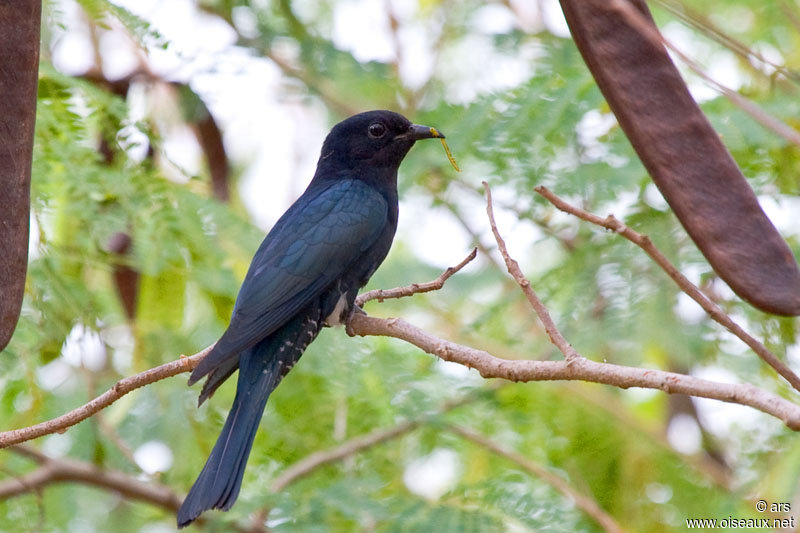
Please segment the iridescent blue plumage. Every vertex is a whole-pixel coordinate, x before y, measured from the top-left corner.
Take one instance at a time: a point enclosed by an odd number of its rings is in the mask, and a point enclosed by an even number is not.
[[[315,175],[307,189],[280,219],[265,238],[254,257],[238,295],[229,327],[206,358],[191,372],[190,385],[208,375],[199,399],[202,404],[238,367],[239,375],[235,400],[218,440],[205,466],[178,512],[178,527],[189,524],[208,508],[229,509],[237,498],[248,456],[268,397],[314,339],[334,310],[341,316],[332,317],[333,324],[343,322],[352,311],[355,297],[389,252],[397,224],[398,207],[396,178],[398,167],[415,140],[437,136],[433,129],[412,124],[401,115],[387,111],[373,111],[354,116],[336,125],[326,139]]]

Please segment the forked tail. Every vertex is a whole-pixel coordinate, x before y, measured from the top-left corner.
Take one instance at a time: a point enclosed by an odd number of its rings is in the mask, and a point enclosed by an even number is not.
[[[307,320],[294,320],[274,334],[242,353],[239,362],[239,372],[236,396],[221,433],[203,469],[177,513],[178,528],[188,525],[207,509],[229,510],[235,502],[239,493],[246,464],[268,397],[291,367],[295,364],[319,330]]]

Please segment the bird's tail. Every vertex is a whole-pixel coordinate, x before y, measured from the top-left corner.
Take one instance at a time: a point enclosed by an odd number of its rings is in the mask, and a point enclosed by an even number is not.
[[[288,325],[241,354],[239,362],[239,373],[236,396],[221,433],[203,469],[177,513],[178,528],[188,525],[207,509],[229,510],[237,499],[249,454],[269,395],[277,386],[281,379],[301,356],[305,348],[317,334],[319,328],[311,328],[304,320]]]

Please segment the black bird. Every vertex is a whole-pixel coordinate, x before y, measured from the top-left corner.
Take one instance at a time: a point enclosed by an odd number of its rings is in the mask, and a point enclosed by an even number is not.
[[[189,380],[190,385],[208,375],[199,398],[200,405],[238,368],[239,372],[236,396],[221,433],[204,468],[178,511],[177,521],[179,528],[188,525],[207,509],[229,510],[237,499],[250,450],[268,397],[324,326],[344,324],[355,309],[354,302],[358,290],[364,286],[388,253],[397,227],[398,211],[397,175],[399,165],[416,140],[443,137],[436,129],[414,124],[400,114],[380,110],[358,114],[335,125],[324,142],[315,174],[307,189],[276,223],[257,250],[238,295],[229,326],[212,350],[193,371]]]

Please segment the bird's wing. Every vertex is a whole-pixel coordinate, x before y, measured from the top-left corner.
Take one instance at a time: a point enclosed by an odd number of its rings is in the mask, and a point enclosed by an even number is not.
[[[360,180],[345,179],[335,181],[328,187],[306,192],[284,215],[266,237],[256,254],[240,290],[229,327],[206,358],[192,372],[190,383],[195,382],[225,361],[269,335],[314,299],[329,285],[343,274],[361,254],[371,247],[386,227],[388,207],[387,202],[377,190]]]

